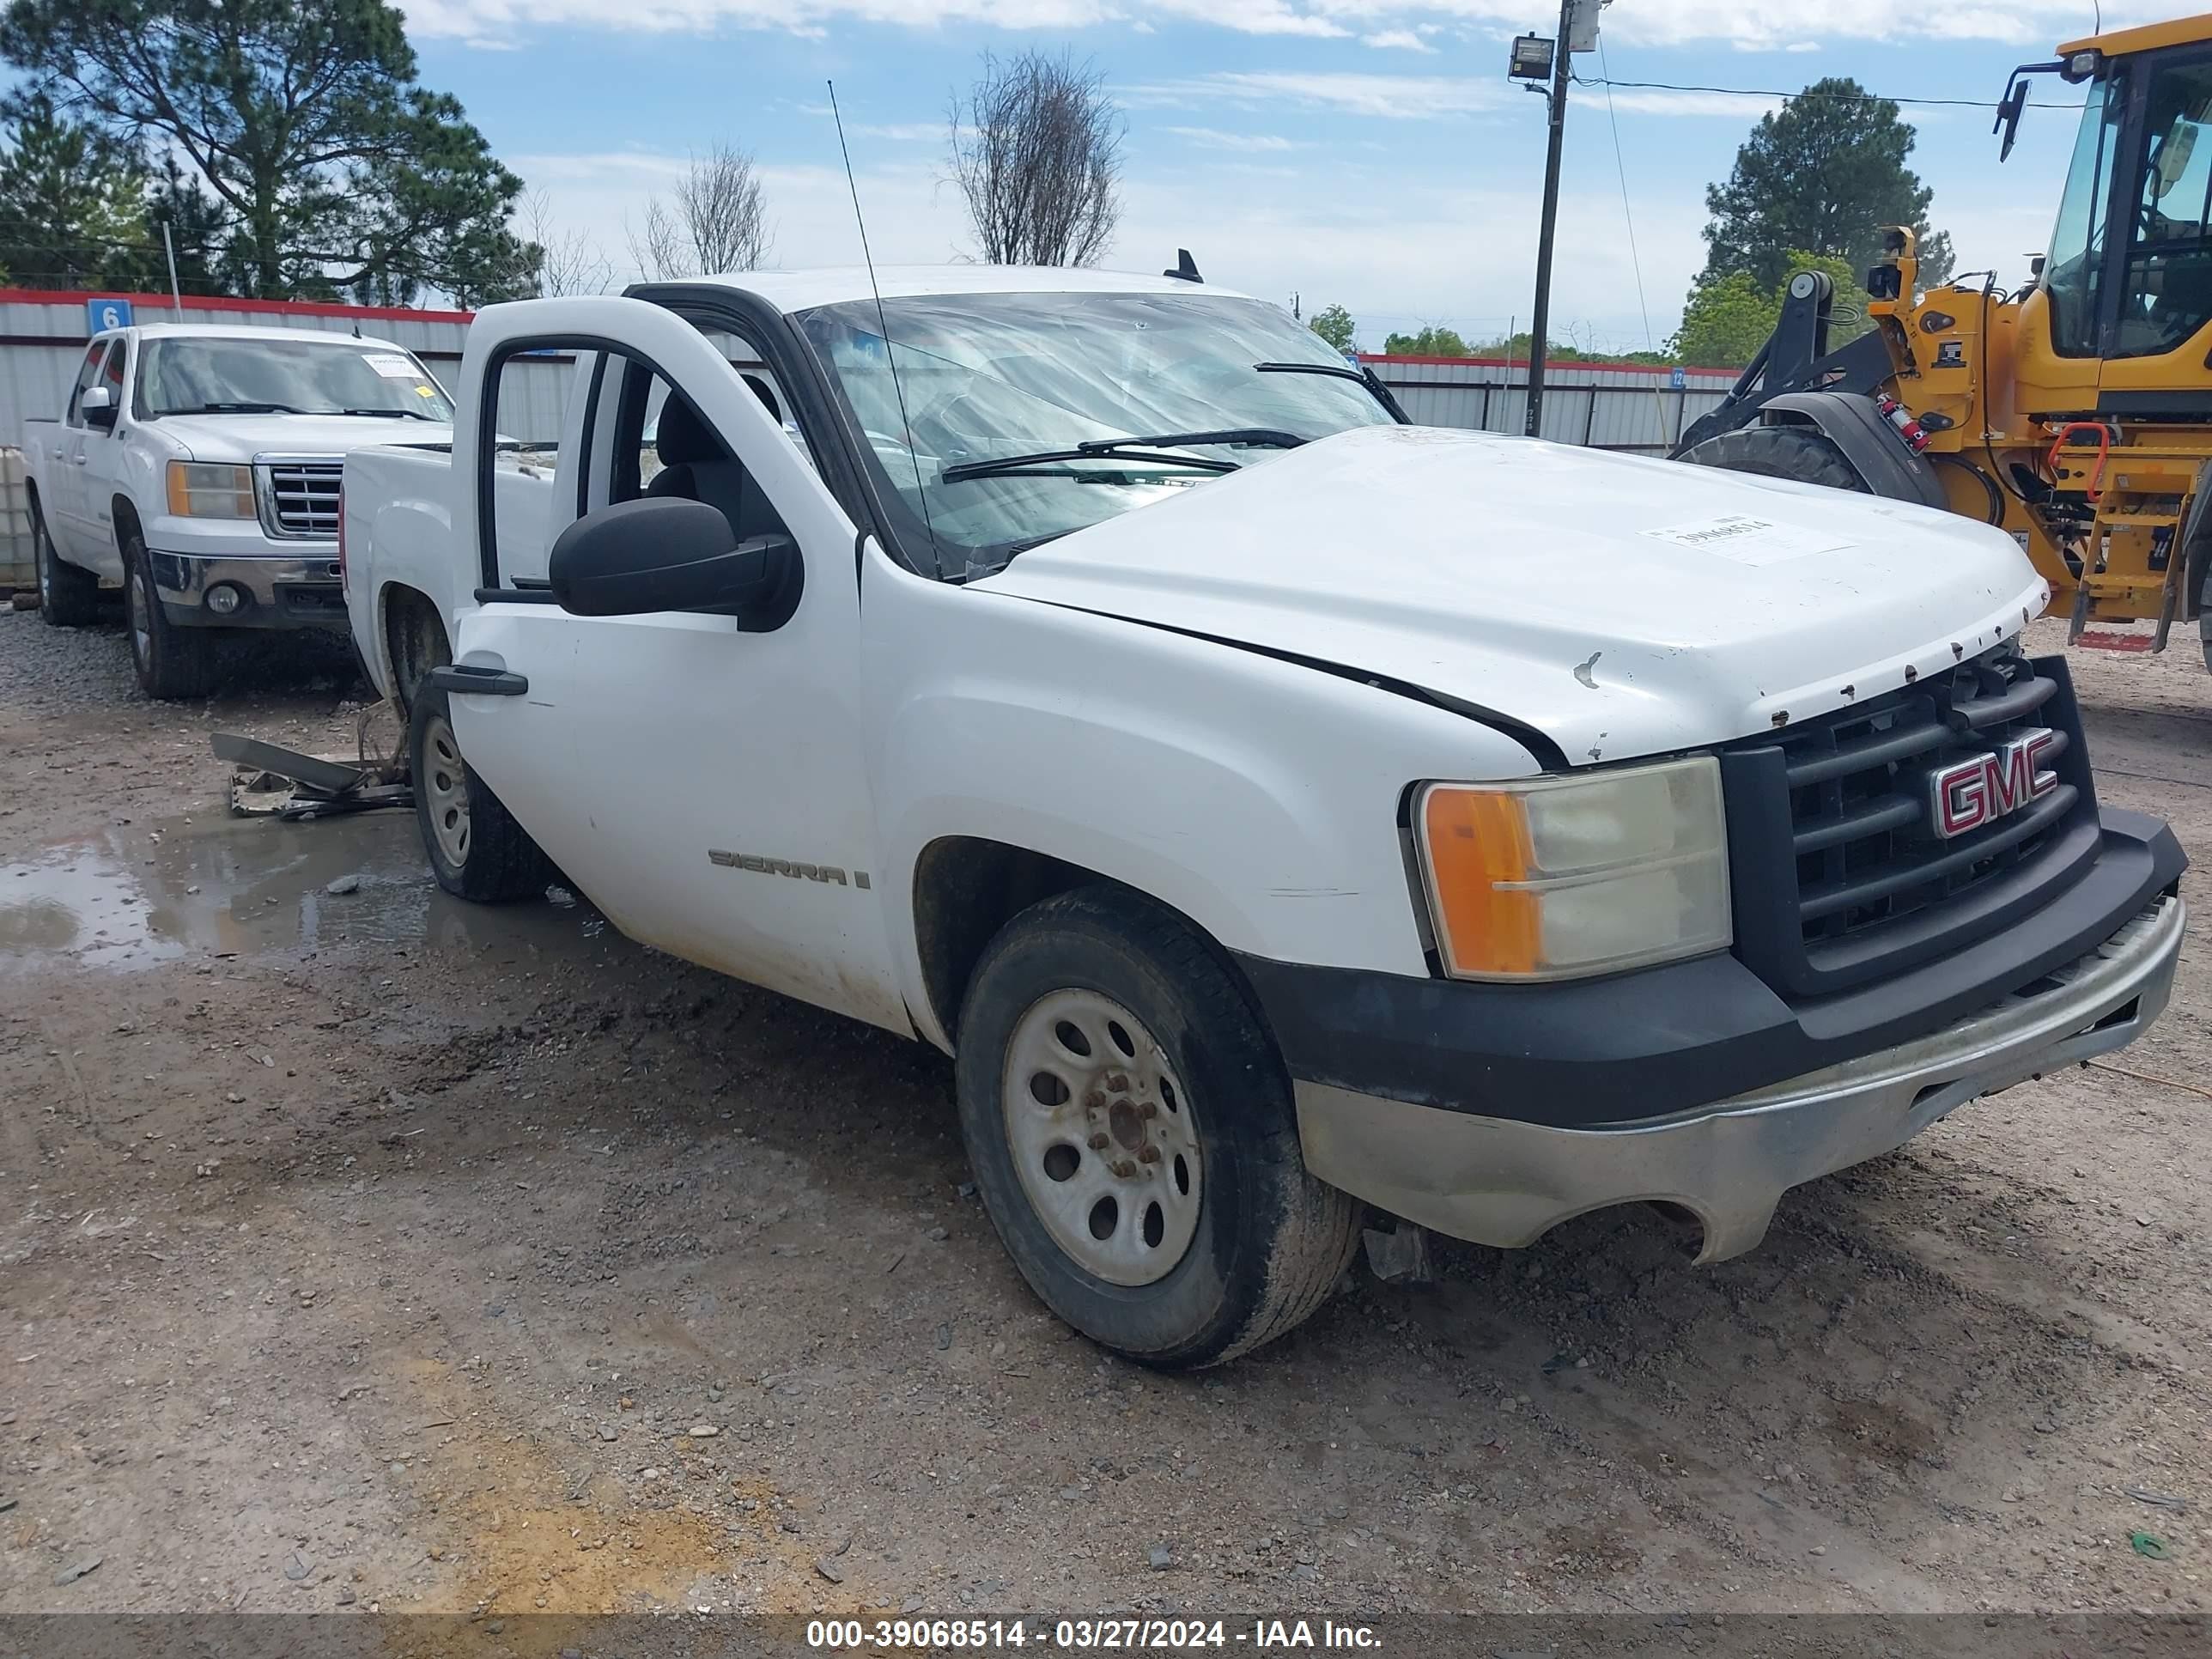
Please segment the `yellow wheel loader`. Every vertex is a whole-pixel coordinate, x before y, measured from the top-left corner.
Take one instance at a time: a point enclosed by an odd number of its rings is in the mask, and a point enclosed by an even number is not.
[[[2078,40],[2012,74],[1995,125],[2008,155],[2032,86],[2060,82],[2086,100],[2051,240],[2027,287],[2007,295],[1991,276],[1918,292],[1913,235],[1893,229],[1867,280],[1869,331],[1831,351],[1832,283],[1818,271],[1793,276],[1777,330],[1720,407],[1688,428],[1674,453],[1678,459],[1868,491],[1980,517],[2014,533],[2052,587],[2051,611],[2069,617],[2069,641],[2118,649],[2161,651],[2174,624],[2197,622],[2209,668],[2212,662],[2212,14]]]

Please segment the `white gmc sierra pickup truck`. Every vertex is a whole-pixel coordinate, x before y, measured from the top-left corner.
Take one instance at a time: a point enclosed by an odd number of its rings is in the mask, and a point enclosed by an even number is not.
[[[1696,1222],[1708,1261],[1753,1248],[1787,1188],[1892,1148],[1966,1101],[2132,1040],[2167,1000],[2182,932],[2181,848],[2160,823],[2099,805],[2064,663],[2019,648],[2043,587],[2008,537],[1961,519],[1862,495],[1407,422],[1386,391],[1268,304],[1175,279],[962,268],[865,272],[763,273],[488,308],[471,331],[452,456],[370,449],[350,461],[343,517],[356,635],[386,690],[408,698],[425,845],[441,883],[482,899],[538,892],[555,866],[634,939],[947,1049],[981,1197],[1019,1268],[1048,1305],[1102,1344],[1161,1366],[1218,1362],[1287,1330],[1330,1294],[1368,1203],[1464,1239],[1516,1247],[1580,1212],[1643,1200]],[[502,375],[524,351],[575,363],[557,462],[519,459],[494,428]],[[428,666],[394,649],[393,605],[438,613]]]
[[[449,441],[451,409],[442,389],[413,354],[389,342],[315,331],[204,325],[145,325],[102,331],[91,338],[58,419],[27,421],[24,443],[41,610],[50,624],[76,627],[94,621],[102,579],[123,586],[137,677],[149,696],[181,699],[206,692],[210,634],[217,629],[347,629],[335,557],[339,483],[343,453],[358,444],[393,442],[396,427],[430,441]]]

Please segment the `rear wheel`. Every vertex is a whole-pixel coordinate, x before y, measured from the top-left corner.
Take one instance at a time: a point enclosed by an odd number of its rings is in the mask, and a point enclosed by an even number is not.
[[[541,896],[554,873],[544,854],[481,778],[471,773],[463,759],[453,731],[447,693],[426,685],[418,690],[410,717],[410,757],[419,830],[436,880],[446,891],[476,902],[498,902]]]
[[[29,503],[38,586],[42,616],[50,625],[67,627],[85,626],[97,620],[99,578],[92,572],[61,560],[45,521],[40,504],[34,495]]]
[[[176,627],[164,615],[153,581],[149,552],[141,538],[133,534],[125,542],[125,605],[136,674],[142,690],[149,698],[168,701],[205,697],[210,683],[210,637],[206,630]]]
[[[1717,434],[1696,445],[1680,458],[1686,462],[1868,494],[1867,485],[1838,446],[1811,427],[1800,425],[1752,426]]]
[[[958,1024],[957,1085],[964,1136],[986,1210],[1023,1276],[1056,1314],[1089,1337],[1145,1364],[1181,1369],[1222,1363],[1290,1330],[1325,1302],[1352,1255],[1361,1205],[1305,1171],[1287,1075],[1243,987],[1213,947],[1185,920],[1116,889],[1091,888],[1048,899],[1017,915],[991,943],[971,981]]]

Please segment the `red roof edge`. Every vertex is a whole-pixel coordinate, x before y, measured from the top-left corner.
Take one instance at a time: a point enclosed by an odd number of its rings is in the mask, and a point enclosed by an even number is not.
[[[1358,353],[1359,361],[1366,363],[1526,368],[1526,358],[1507,358],[1364,353]],[[1669,375],[1677,365],[1643,363],[1579,357],[1567,360],[1550,359],[1547,368],[1560,369],[1594,369]],[[1685,374],[1723,376],[1733,381],[1741,372],[1737,368],[1684,366]]]
[[[473,312],[388,307],[364,307],[326,302],[248,299],[226,295],[185,295],[185,304],[194,309],[386,321],[467,324],[473,320]],[[0,287],[0,303],[60,306],[78,308],[98,300],[122,299],[149,312],[170,312],[174,302],[168,294],[127,294],[100,290],[48,290]]]

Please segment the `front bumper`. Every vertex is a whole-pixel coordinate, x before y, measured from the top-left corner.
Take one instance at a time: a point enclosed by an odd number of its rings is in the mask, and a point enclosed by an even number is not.
[[[1416,1104],[1302,1080],[1295,1085],[1304,1156],[1315,1176],[1434,1231],[1494,1246],[1525,1246],[1563,1219],[1638,1200],[1668,1202],[1692,1212],[1703,1226],[1701,1263],[1750,1250],[1763,1238],[1779,1197],[1790,1188],[1889,1151],[1966,1102],[2127,1044],[2152,1022],[2170,995],[2185,920],[2181,899],[2160,895],[2095,947],[1939,1032],[1662,1119],[1577,1129]]]
[[[318,629],[344,633],[350,628],[334,550],[325,552],[264,556],[204,556],[155,551],[149,554],[156,595],[169,622],[178,626],[283,629]],[[234,610],[220,612],[209,603],[210,594],[220,587],[237,593],[240,600]]]

